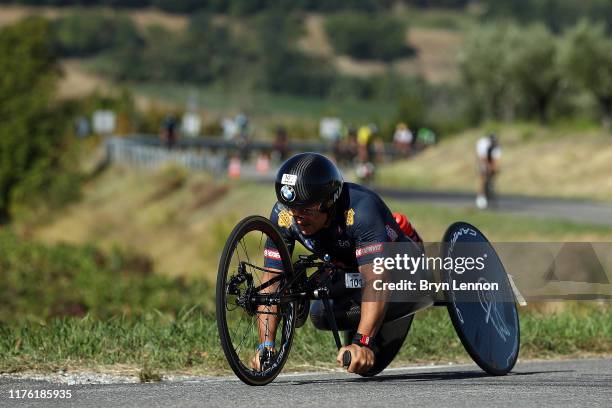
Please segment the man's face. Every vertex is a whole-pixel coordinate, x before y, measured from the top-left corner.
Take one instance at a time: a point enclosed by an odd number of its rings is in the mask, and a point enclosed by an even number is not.
[[[289,208],[290,211],[296,222],[301,233],[306,236],[313,235],[324,227],[327,221],[327,214],[319,210],[319,204],[310,207],[298,209],[299,208]]]

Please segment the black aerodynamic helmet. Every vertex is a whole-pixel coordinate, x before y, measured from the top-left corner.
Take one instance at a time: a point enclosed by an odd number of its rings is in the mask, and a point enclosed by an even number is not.
[[[306,207],[316,203],[321,203],[320,210],[325,211],[332,207],[339,197],[343,186],[343,179],[340,172],[331,160],[319,153],[302,153],[293,156],[282,164],[277,174],[275,184],[276,195],[279,202],[290,207]]]

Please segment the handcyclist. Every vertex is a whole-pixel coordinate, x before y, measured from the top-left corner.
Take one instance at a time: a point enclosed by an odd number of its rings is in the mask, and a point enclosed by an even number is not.
[[[272,210],[270,219],[278,228],[291,253],[296,241],[321,258],[327,253],[334,264],[349,269],[358,270],[366,281],[373,279],[373,248],[387,242],[423,242],[404,215],[393,214],[377,194],[357,184],[345,182],[336,166],[324,156],[316,153],[302,153],[289,158],[280,168],[276,177],[275,186],[277,201]],[[391,310],[385,301],[363,301],[361,296],[358,304],[353,304],[360,314],[358,326],[353,329],[352,343],[340,349],[336,360],[341,364],[343,353],[347,350],[351,352],[352,359],[348,372],[365,373],[374,365],[376,357],[371,348],[387,312]],[[278,319],[273,313],[260,314],[258,325],[260,343],[251,362],[252,368],[260,370],[260,352],[274,350]],[[281,256],[274,244],[268,239],[264,250],[265,268],[273,270],[282,270]],[[320,299],[311,306],[310,316],[316,328],[329,329],[328,323],[321,311],[322,305]],[[263,283],[272,277],[270,273],[264,273]]]
[[[488,135],[480,138],[476,144],[476,152],[478,161],[479,177],[479,184],[478,193],[476,199],[476,206],[480,209],[485,209],[490,205],[492,185],[494,178],[498,171],[499,166],[498,164],[501,157],[501,150],[498,138],[494,132]]]

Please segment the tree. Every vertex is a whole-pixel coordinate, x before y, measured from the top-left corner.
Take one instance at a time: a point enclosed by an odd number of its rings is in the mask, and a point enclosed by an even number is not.
[[[509,83],[508,78],[508,56],[507,35],[508,27],[499,25],[488,25],[477,29],[469,33],[465,43],[458,56],[458,63],[461,77],[466,93],[470,100],[475,114],[478,118],[486,117],[499,118],[507,117],[513,108],[508,98]]]
[[[48,25],[43,19],[28,19],[0,30],[0,223],[10,222],[12,205],[25,203],[45,194],[66,180],[57,171],[62,165],[62,147],[64,142],[62,125],[60,117],[51,107],[51,101],[59,71],[56,60],[51,53],[49,29]]]
[[[485,117],[499,119],[512,119],[516,116],[530,118],[536,116],[542,123],[547,120],[550,108],[560,87],[561,77],[557,63],[558,47],[556,39],[544,25],[537,24],[525,27],[513,25],[496,26],[492,25],[482,27],[470,33],[459,57],[459,66],[464,86],[471,102],[472,108],[479,120]]]
[[[87,56],[111,49],[118,48],[127,48],[142,47],[142,40],[130,18],[125,15],[113,16],[107,16],[88,11],[79,11],[56,20],[51,24],[55,49],[60,56]]]
[[[346,12],[328,17],[325,24],[326,31],[336,52],[348,55],[357,59],[381,59],[387,61],[413,54],[414,51],[406,46],[406,22],[393,17],[386,17],[382,15],[373,16],[365,13]]]
[[[511,85],[511,91],[516,98],[513,102],[518,110],[527,117],[535,113],[541,122],[546,122],[550,105],[553,101],[560,85],[560,74],[557,65],[557,42],[555,38],[545,26],[541,24],[525,27],[512,26],[508,31],[506,59],[508,76],[508,80]]]
[[[600,23],[596,24],[586,20],[581,20],[577,25],[568,31],[565,35],[559,58],[563,72],[571,83],[591,93],[601,109],[603,126],[609,129],[612,122],[612,41],[606,38],[604,25]]]
[[[280,13],[267,13],[258,21],[257,28],[258,37],[256,59],[261,70],[261,79],[259,85],[270,92],[323,97],[327,96],[336,77],[336,73],[332,66],[326,60],[308,56],[295,49],[295,39],[298,35],[301,21],[287,18]]]
[[[582,18],[589,18],[604,21],[609,33],[612,28],[612,3],[608,0],[515,0],[511,1],[505,0],[485,0],[481,2],[485,11],[483,18],[489,20],[493,17],[506,19],[510,17],[519,23],[523,24],[537,22],[543,23],[555,33],[560,33],[565,28],[573,26]]]

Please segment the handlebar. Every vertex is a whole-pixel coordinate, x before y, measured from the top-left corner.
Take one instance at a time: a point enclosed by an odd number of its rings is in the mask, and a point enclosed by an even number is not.
[[[346,350],[343,354],[342,360],[343,362],[343,367],[349,367],[351,363],[352,355],[351,357],[351,352],[348,350]]]

